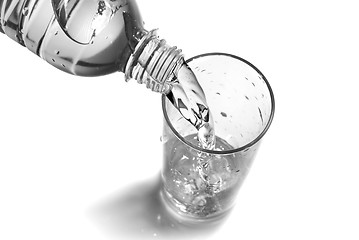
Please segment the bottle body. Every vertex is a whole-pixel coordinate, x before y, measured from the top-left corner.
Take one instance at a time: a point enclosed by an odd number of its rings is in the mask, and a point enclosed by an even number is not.
[[[146,32],[143,28],[142,21],[136,2],[132,0],[66,0],[0,0],[0,31],[38,55],[49,63],[63,71],[76,75],[85,76],[96,76],[103,75],[118,71],[124,72],[127,61],[138,42]]]
[[[125,73],[126,81],[133,79],[155,92],[166,94],[171,91],[176,80],[179,71],[184,63],[183,57],[180,50],[167,44],[165,40],[160,40],[155,31],[146,31],[143,26],[143,22],[135,0],[0,0],[0,31],[27,48],[60,70],[76,75],[85,76],[99,76],[119,71]]]

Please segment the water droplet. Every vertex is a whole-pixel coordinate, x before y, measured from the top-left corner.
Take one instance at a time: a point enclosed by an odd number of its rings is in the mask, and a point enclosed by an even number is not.
[[[59,55],[60,51],[56,50],[55,49],[55,54],[58,55]]]
[[[221,114],[223,117],[227,117],[227,114],[225,112],[221,112]]]
[[[25,16],[27,16],[29,11],[28,12],[28,8],[26,6],[24,9],[23,7],[22,14]]]
[[[55,36],[58,35],[58,31],[57,30],[54,34]]]
[[[264,124],[264,122],[262,112],[260,108],[258,107],[259,112],[262,124],[263,126]]]
[[[55,59],[52,59],[53,62],[55,62]]]

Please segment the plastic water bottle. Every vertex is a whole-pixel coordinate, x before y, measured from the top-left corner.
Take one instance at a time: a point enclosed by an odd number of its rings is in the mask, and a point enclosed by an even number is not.
[[[171,90],[171,82],[175,79],[184,62],[181,51],[174,47],[168,46],[164,40],[160,40],[155,31],[148,31],[144,29],[143,22],[135,0],[0,0],[0,31],[27,48],[60,70],[76,75],[85,76],[99,76],[119,71],[125,73],[125,80],[135,79],[140,83],[144,83],[149,88],[156,92],[167,93]]]

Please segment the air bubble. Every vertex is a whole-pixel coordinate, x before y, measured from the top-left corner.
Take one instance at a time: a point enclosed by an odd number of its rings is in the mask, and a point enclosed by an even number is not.
[[[195,197],[193,201],[192,200],[192,204],[196,206],[201,206],[199,207],[204,206],[205,206],[207,202],[205,198],[205,196],[201,195],[196,197]]]

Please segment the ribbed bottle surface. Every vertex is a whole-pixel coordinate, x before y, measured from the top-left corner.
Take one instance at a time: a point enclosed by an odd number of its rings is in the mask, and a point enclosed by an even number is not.
[[[183,58],[182,51],[176,47],[172,47],[167,44],[165,40],[159,39],[155,31],[150,31],[138,44],[134,53],[127,64],[126,71],[126,81],[133,79],[137,80],[138,83],[147,85],[145,86],[155,92],[164,93],[168,93],[171,89],[171,81],[177,78],[176,74],[184,62]]]

